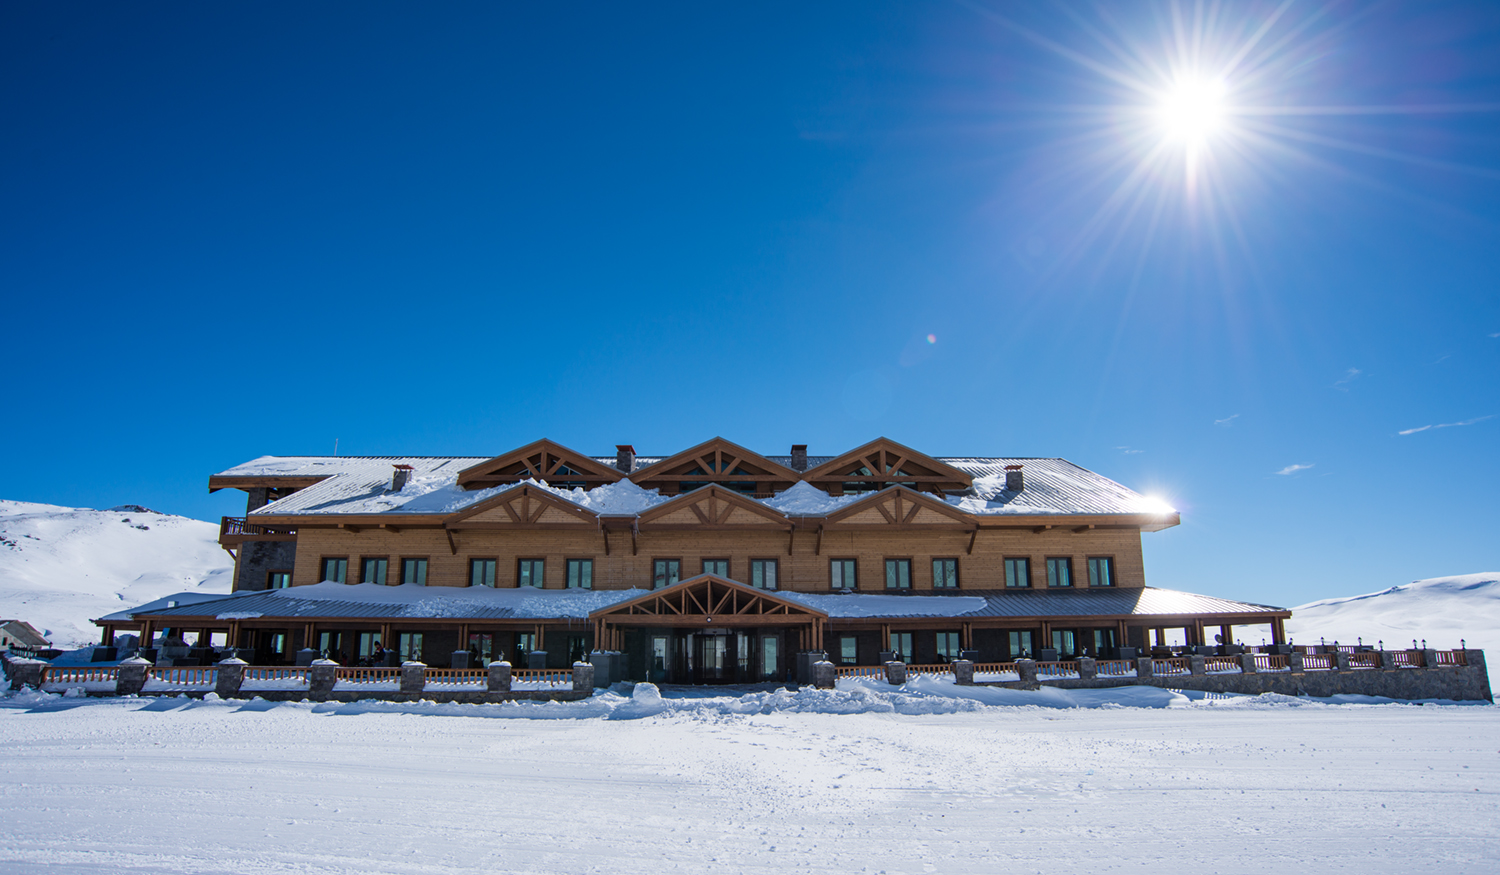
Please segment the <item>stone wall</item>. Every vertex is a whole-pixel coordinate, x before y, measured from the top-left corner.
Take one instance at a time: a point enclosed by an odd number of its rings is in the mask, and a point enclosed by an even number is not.
[[[263,590],[267,588],[269,571],[293,571],[295,567],[296,541],[245,541],[240,545],[237,563],[237,576],[234,586],[234,591]]]

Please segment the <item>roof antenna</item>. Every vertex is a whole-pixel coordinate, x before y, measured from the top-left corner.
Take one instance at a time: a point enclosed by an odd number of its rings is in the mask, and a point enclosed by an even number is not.
[[[339,456],[338,450],[339,440],[336,436],[335,443],[335,449],[334,456],[337,457]]]

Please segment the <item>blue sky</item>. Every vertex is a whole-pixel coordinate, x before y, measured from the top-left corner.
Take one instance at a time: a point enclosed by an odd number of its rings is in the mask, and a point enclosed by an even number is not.
[[[1500,5],[1426,2],[1405,4],[1249,3],[1228,6],[981,3],[673,4],[4,4],[0,19],[0,285],[5,291],[5,498],[98,507],[130,502],[207,519],[243,511],[239,493],[207,494],[208,474],[265,453],[411,454],[494,454],[543,436],[601,455],[622,441],[659,454],[718,435],[766,452],[835,453],[881,434],[936,454],[1063,456],[1182,509],[1182,526],[1145,537],[1150,583],[1286,605],[1434,576],[1500,568],[1500,259]],[[1185,82],[1222,83],[1222,120],[1199,140],[1172,135],[1159,110]]]

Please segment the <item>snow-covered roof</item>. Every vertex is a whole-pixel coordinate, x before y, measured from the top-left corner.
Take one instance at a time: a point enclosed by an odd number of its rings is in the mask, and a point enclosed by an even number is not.
[[[129,622],[137,614],[153,614],[176,607],[187,606],[208,601],[238,597],[239,594],[192,592],[179,592],[137,606],[100,617],[99,621]]]
[[[325,582],[320,584],[234,594],[166,608],[165,599],[102,619],[129,619],[129,615],[212,617],[223,620],[277,617],[332,617],[442,619],[583,619],[593,612],[649,593],[645,590],[546,590],[531,588],[389,586]],[[1146,587],[1066,590],[1000,590],[910,594],[774,592],[779,597],[802,604],[835,618],[978,617],[1031,617],[1246,614],[1285,612],[1285,609],[1171,590]]]
[[[451,514],[511,489],[516,483],[470,491],[457,486],[458,472],[487,460],[477,457],[265,457],[223,471],[214,477],[321,477],[325,479],[252,512],[252,516],[344,514]],[[956,457],[938,459],[975,477],[972,489],[947,495],[946,502],[966,513],[978,515],[1057,515],[1170,514],[1176,511],[1160,500],[1139,494],[1120,484],[1061,458]],[[624,480],[587,490],[554,488],[542,482],[534,484],[595,513],[635,515],[672,498]],[[822,516],[869,495],[866,493],[833,497],[804,481],[761,503],[790,516]],[[1005,467],[1022,464],[1025,476],[1024,491],[1005,489]],[[410,465],[410,476],[401,491],[390,491],[393,465]],[[637,457],[637,468],[655,461],[656,457]],[[808,457],[810,466],[833,457]],[[767,457],[788,464],[790,457]],[[614,461],[599,456],[601,464]]]
[[[255,619],[265,617],[356,617],[488,619],[517,619],[586,618],[591,612],[644,594],[643,589],[607,590],[465,587],[426,587],[413,584],[395,585],[323,583],[271,590],[243,592],[217,599],[148,610],[148,606],[132,609],[132,613],[159,616],[210,616],[219,619]]]

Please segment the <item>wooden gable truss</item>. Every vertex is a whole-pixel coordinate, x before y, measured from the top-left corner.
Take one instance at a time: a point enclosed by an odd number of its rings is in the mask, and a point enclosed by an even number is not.
[[[551,486],[592,488],[616,482],[624,477],[623,473],[588,456],[548,440],[543,439],[465,469],[458,474],[457,484],[464,489],[473,490],[532,479],[546,482]]]
[[[937,493],[966,489],[972,486],[972,475],[883,437],[806,471],[801,477],[834,495],[842,495],[847,491],[876,490],[895,485],[907,486],[918,491]]]
[[[582,531],[590,527],[598,529],[602,527],[596,514],[531,484],[522,484],[485,500],[446,519],[443,523],[452,554],[457,555],[454,533],[464,531],[517,529]]]
[[[645,467],[631,474],[630,479],[644,488],[658,488],[664,496],[692,490],[706,484],[716,483],[742,493],[759,497],[768,497],[791,486],[801,477],[800,473],[719,437]]]
[[[774,591],[760,590],[717,575],[703,574],[591,613],[588,619],[595,624],[595,640],[614,650],[623,646],[623,628],[632,626],[709,628],[782,626],[798,628],[801,633],[799,643],[801,649],[821,649],[823,627],[828,618],[826,613],[778,596]]]
[[[821,555],[822,536],[826,530],[939,530],[962,531],[970,535],[966,553],[972,553],[979,526],[970,516],[943,501],[903,486],[893,486],[852,503],[829,515],[817,529],[818,538],[814,554]]]
[[[710,485],[679,496],[644,512],[636,519],[632,532],[632,554],[638,552],[637,537],[641,531],[713,531],[759,529],[766,530],[783,529],[788,533],[787,554],[791,556],[794,522],[783,514],[749,498],[718,485]]]

